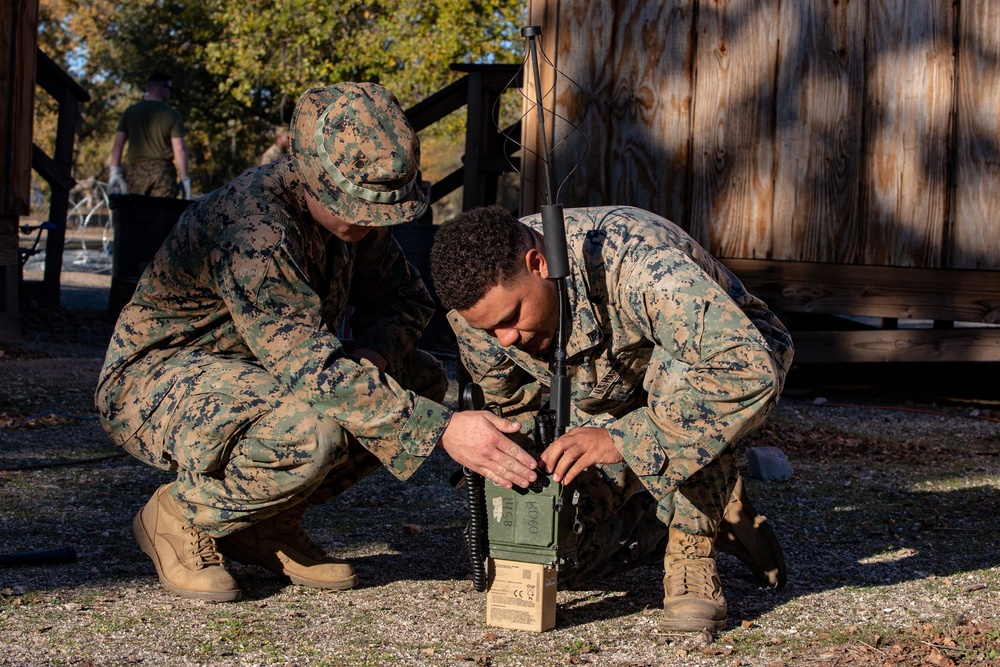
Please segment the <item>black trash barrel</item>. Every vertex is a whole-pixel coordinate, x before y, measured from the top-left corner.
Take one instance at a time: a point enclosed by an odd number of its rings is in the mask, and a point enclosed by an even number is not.
[[[114,233],[112,256],[112,276],[109,295],[108,315],[111,320],[115,320],[123,307],[130,299],[142,274],[182,213],[193,202],[182,199],[126,194],[111,194],[108,199]]]

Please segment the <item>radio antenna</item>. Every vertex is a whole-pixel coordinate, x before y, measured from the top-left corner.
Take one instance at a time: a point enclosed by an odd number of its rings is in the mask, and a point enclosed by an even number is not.
[[[567,282],[569,274],[569,265],[563,209],[561,204],[556,201],[557,193],[554,187],[554,167],[546,136],[543,99],[539,70],[537,40],[542,33],[541,26],[530,26],[522,29],[521,34],[527,39],[527,54],[531,64],[536,98],[536,105],[546,186],[546,204],[541,206],[541,213],[548,277],[556,282],[558,301],[558,321],[553,358],[550,367],[550,392],[549,407],[554,413],[554,438],[564,434],[569,425],[570,387],[566,361],[570,322]]]

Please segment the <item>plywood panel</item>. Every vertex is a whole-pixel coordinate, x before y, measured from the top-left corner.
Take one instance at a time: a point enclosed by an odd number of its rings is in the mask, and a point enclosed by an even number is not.
[[[977,268],[1000,269],[1000,224],[998,220],[998,198],[1000,194],[1000,4],[993,0],[970,0],[960,5],[958,40],[957,110],[956,133],[954,144],[954,182],[952,223],[948,240],[948,266],[955,268]]]
[[[542,46],[557,64],[554,99],[558,117],[550,124],[556,179],[561,183],[559,200],[569,206],[629,204],[649,209],[682,223],[688,217],[686,189],[689,153],[693,11],[691,0],[634,0],[618,3],[590,3],[579,0],[530,3],[529,20],[558,19],[557,27],[543,26]],[[536,142],[535,132],[538,122],[533,112],[526,117],[526,142]],[[541,175],[530,174],[530,188],[543,191]],[[527,192],[524,201],[531,206],[539,197]],[[548,91],[546,72],[542,72],[543,91]]]
[[[695,89],[692,131],[692,213],[691,230],[695,238],[715,254],[728,257],[767,258],[771,251],[771,224],[774,193],[774,106],[779,2],[775,0],[722,0],[699,5],[697,20],[697,52],[695,62]]]
[[[953,98],[953,3],[869,0],[867,69],[868,73],[865,130],[867,137],[863,168],[864,200],[862,206],[866,236],[860,263],[896,266],[934,267],[941,266],[946,203],[948,154]]]
[[[554,73],[544,61],[541,76],[543,92],[553,88],[552,94],[544,98],[546,112],[556,111],[555,116],[546,115],[558,202],[571,206],[586,206],[607,203],[610,197],[610,186],[597,162],[603,155],[610,114],[610,102],[615,83],[615,62],[622,50],[615,40],[616,8],[610,3],[590,4],[576,0],[564,0],[559,3],[559,20]],[[553,55],[553,39],[549,34],[543,41],[547,55]],[[535,112],[525,119],[533,124],[537,122]]]
[[[1000,226],[990,219],[1000,204],[1000,6],[989,0],[949,3],[926,0],[821,0],[803,3],[784,0],[625,0],[613,3],[589,3],[584,0],[529,0],[529,22],[544,26],[543,45],[565,76],[555,82],[555,108],[564,119],[549,129],[558,141],[574,123],[589,141],[588,156],[575,172],[557,155],[557,177],[568,178],[560,199],[569,206],[615,203],[642,206],[676,221],[715,254],[725,257],[900,267],[1000,269]],[[584,93],[571,92],[570,79],[580,85]],[[532,141],[529,116],[525,140]]]
[[[779,53],[776,125],[777,144],[775,195],[773,214],[772,259],[820,262],[848,262],[858,258],[861,220],[858,215],[859,163],[862,141],[860,119],[863,102],[865,10],[861,2],[781,2],[779,17]]]
[[[685,226],[689,217],[687,187],[687,176],[690,158],[689,139],[693,85],[693,10],[691,2],[669,2],[636,1],[616,21],[615,42],[624,45],[614,63],[613,86],[608,97],[608,122],[599,155],[595,155],[609,185],[606,203],[635,205],[658,213]]]

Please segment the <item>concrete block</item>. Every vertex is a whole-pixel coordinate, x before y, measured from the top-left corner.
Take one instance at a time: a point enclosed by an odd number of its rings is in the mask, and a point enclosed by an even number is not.
[[[791,478],[793,473],[791,465],[783,451],[779,448],[771,446],[763,447],[750,447],[746,453],[750,476],[758,479],[770,481],[785,481]]]

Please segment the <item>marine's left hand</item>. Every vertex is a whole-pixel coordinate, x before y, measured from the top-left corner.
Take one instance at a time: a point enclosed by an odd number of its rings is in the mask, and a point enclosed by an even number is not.
[[[615,446],[607,430],[603,428],[589,427],[578,427],[572,429],[551,443],[541,455],[541,459],[545,464],[547,472],[552,473],[554,481],[569,484],[579,474],[592,465],[618,463],[625,460]]]

